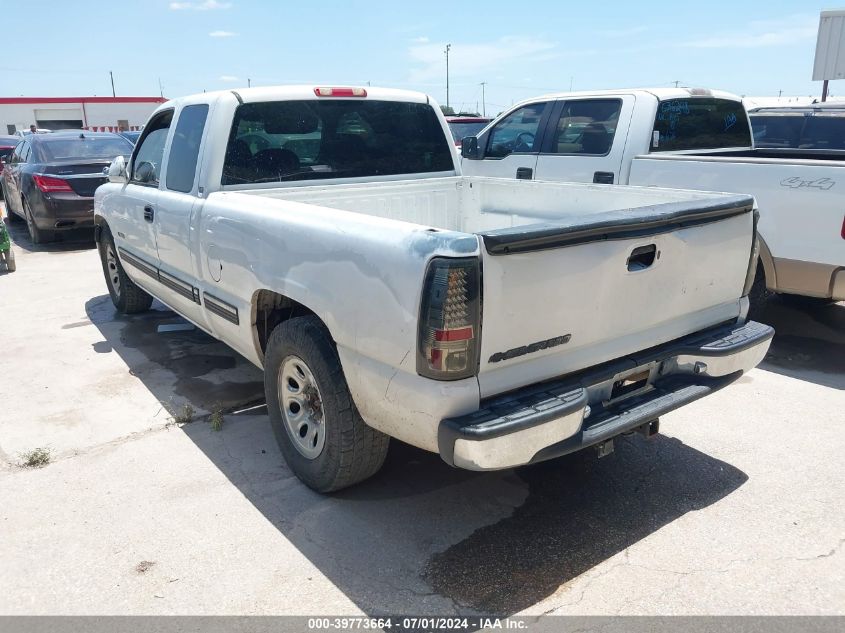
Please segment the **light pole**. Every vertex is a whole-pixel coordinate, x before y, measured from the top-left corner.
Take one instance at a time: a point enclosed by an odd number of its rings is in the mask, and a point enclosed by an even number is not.
[[[447,44],[445,49],[446,61],[446,106],[448,110],[450,104],[449,93],[449,52],[452,44]]]
[[[486,116],[486,106],[485,91],[485,87],[487,82],[481,82],[480,84],[482,88],[482,114],[485,118]]]
[[[116,96],[114,85],[113,75],[112,71],[109,71],[111,83],[112,91],[113,93],[113,97],[117,97]]]

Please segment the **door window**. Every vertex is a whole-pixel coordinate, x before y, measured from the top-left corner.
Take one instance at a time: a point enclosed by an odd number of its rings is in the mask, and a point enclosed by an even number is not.
[[[134,154],[132,169],[131,182],[148,186],[157,187],[159,183],[161,165],[163,158],[165,144],[174,112],[170,110],[160,114],[147,125],[142,136],[139,141]]]
[[[198,104],[184,107],[179,116],[170,149],[166,179],[166,189],[188,193],[192,190],[197,166],[200,145],[209,107],[207,104]]]
[[[551,154],[562,154],[607,155],[611,149],[623,101],[616,99],[592,99],[565,102],[559,118],[550,150]]]
[[[520,108],[508,115],[491,130],[485,157],[502,158],[515,152],[520,153],[528,153],[534,151],[540,120],[547,103],[543,102],[528,105]]]

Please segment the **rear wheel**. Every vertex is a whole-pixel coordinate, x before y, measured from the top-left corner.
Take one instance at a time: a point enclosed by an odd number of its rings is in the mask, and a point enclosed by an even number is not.
[[[36,225],[29,203],[25,200],[23,200],[23,207],[28,230],[33,244],[41,244],[47,242],[53,241],[55,238],[54,232],[41,229]]]
[[[126,274],[118,257],[113,238],[108,228],[104,226],[98,246],[99,253],[106,282],[112,302],[120,313],[127,314],[138,313],[148,310],[152,304],[153,298],[130,279]]]
[[[367,425],[360,416],[352,400],[335,347],[325,327],[316,316],[304,316],[291,319],[278,325],[270,336],[265,357],[265,391],[271,425],[286,462],[297,477],[314,490],[324,493],[348,487],[373,475],[381,468],[388,450],[389,437]]]

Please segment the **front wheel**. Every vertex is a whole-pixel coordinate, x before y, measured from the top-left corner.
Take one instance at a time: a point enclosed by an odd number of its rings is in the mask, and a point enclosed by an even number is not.
[[[127,276],[119,259],[113,238],[108,227],[104,227],[98,245],[98,249],[105,278],[111,300],[118,311],[123,314],[139,313],[148,310],[152,304],[153,298],[136,284]]]
[[[270,336],[265,357],[265,393],[271,425],[286,462],[297,477],[315,491],[323,493],[339,490],[364,480],[376,473],[382,466],[388,451],[389,437],[367,425],[360,416],[352,400],[335,347],[325,326],[314,316],[304,316],[291,319],[278,325]]]

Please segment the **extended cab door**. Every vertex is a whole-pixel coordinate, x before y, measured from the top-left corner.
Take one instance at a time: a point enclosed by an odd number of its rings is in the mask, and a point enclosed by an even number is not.
[[[205,126],[209,113],[209,103],[183,105],[177,116],[165,163],[165,176],[155,209],[154,227],[159,258],[159,276],[162,298],[184,315],[194,321],[201,320],[200,295],[197,282],[198,274],[192,257],[191,222],[194,213],[198,212],[203,200],[199,191],[198,172]]]
[[[520,106],[508,114],[478,139],[480,157],[476,159],[462,159],[462,173],[466,175],[527,179],[533,179],[539,148],[542,142],[542,132],[545,128],[553,102],[548,100]]]
[[[159,113],[148,123],[135,148],[130,165],[129,180],[120,196],[115,196],[111,204],[110,226],[121,260],[130,275],[137,279],[142,286],[151,287],[158,293],[158,255],[154,227],[155,210],[159,199],[159,187],[165,147],[173,115],[173,109]]]
[[[619,183],[623,156],[635,100],[632,94],[612,97],[571,99],[558,102],[553,110],[537,162],[535,178],[545,180],[611,184]]]

